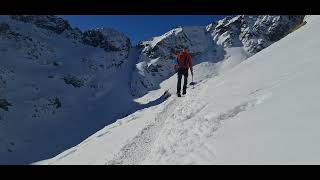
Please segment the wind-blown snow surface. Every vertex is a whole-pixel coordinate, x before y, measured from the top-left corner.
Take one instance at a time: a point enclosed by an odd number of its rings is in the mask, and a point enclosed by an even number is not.
[[[320,16],[309,16],[307,20],[307,24],[243,62],[231,69],[227,68],[217,74],[212,71],[222,65],[207,62],[199,63],[195,68],[195,80],[199,83],[193,87],[189,87],[187,96],[180,98],[172,96],[159,105],[140,110],[106,127],[78,145],[53,158],[35,164],[316,164],[320,164],[319,125],[319,116],[317,111],[320,107],[318,102],[320,87],[317,79],[320,74],[318,56],[320,45],[320,39],[317,35],[320,30]],[[175,75],[161,84],[161,89],[149,93],[136,101],[146,103],[161,96],[163,90],[168,88],[174,94]]]

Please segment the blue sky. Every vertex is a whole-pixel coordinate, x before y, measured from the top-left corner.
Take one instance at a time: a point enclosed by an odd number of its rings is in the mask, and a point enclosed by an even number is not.
[[[72,26],[80,28],[81,30],[85,30],[97,27],[111,27],[126,34],[134,45],[142,40],[146,40],[154,36],[160,35],[170,30],[174,27],[179,26],[207,25],[212,22],[221,19],[226,16],[222,15],[160,15],[63,15],[62,18],[67,19]]]

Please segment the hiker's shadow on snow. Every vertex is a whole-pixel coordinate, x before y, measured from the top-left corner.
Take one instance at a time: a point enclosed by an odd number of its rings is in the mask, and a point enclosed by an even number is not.
[[[149,102],[149,103],[141,105],[141,109],[143,109],[158,105],[164,102],[170,95],[171,94],[167,91],[163,93],[162,96],[161,96],[158,98],[154,100]]]
[[[126,113],[126,116],[131,114],[137,111],[147,108],[154,106],[156,106],[162,103],[168,99],[171,95],[169,92],[170,91],[165,91],[160,97],[154,100],[147,103],[148,104],[142,104],[138,103],[132,108],[134,109],[128,110],[130,111]]]

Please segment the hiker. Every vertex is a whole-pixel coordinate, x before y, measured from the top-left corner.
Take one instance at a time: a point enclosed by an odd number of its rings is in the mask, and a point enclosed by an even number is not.
[[[183,91],[182,94],[184,95],[186,94],[188,75],[188,71],[190,67],[190,70],[193,77],[192,59],[190,54],[189,53],[187,47],[183,48],[183,51],[176,55],[177,64],[174,67],[177,72],[178,76],[177,89],[177,96],[180,97],[181,97],[181,81],[183,75],[184,77]]]

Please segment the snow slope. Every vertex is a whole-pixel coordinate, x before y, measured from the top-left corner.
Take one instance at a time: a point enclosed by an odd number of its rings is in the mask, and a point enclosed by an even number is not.
[[[72,28],[67,21],[52,15],[9,15],[0,17],[0,53],[2,58],[0,64],[0,164],[27,164],[32,162],[50,158],[78,144],[102,128],[136,111],[160,104],[166,100],[161,96],[164,90],[174,86],[174,81],[166,81],[164,89],[149,93],[149,91],[158,89],[161,82],[174,74],[170,63],[172,58],[171,52],[179,51],[184,46],[189,47],[193,57],[193,62],[198,65],[195,69],[199,72],[195,78],[202,80],[219,74],[235,66],[252,55],[252,50],[261,49],[260,45],[269,44],[286,34],[290,28],[294,27],[300,22],[301,16],[243,16],[229,17],[205,27],[179,27],[149,41],[144,41],[137,47],[131,47],[130,40],[122,33],[109,28],[97,28],[83,32],[76,28]],[[142,99],[134,99],[148,93]],[[277,31],[280,35],[273,33]]]
[[[35,163],[36,164],[320,164],[320,146],[318,142],[320,135],[318,128],[320,124],[317,111],[320,107],[318,102],[320,86],[317,82],[319,72],[318,50],[320,46],[320,39],[317,35],[320,30],[320,16],[309,16],[305,25],[236,66],[226,63],[221,70],[222,63],[204,62],[195,65],[195,80],[199,83],[193,87],[189,87],[187,96],[180,98],[172,96],[162,103],[148,108],[142,109],[106,127],[76,146],[51,159]],[[162,94],[166,88],[174,94],[176,77],[174,76],[160,84],[160,90],[155,90],[140,98],[136,102],[145,103],[163,98]]]
[[[147,41],[142,41],[139,46],[141,52],[139,56],[138,62],[134,70],[131,82],[131,88],[132,94],[136,97],[140,97],[152,90],[159,89],[159,83],[175,74],[172,67],[172,59],[174,59],[174,54],[181,51],[183,47],[188,47],[193,59],[193,63],[196,64],[206,61],[217,62],[230,58],[235,61],[240,62],[251,56],[279,40],[286,35],[294,28],[302,22],[304,16],[290,16],[262,15],[254,16],[240,15],[235,17],[230,16],[205,26],[182,27],[178,27],[162,35]]]
[[[131,48],[129,39],[122,34],[109,29],[101,29],[89,31],[83,33],[68,26],[67,22],[54,16],[28,16],[0,16],[0,105],[0,164],[25,164],[52,157],[63,151],[76,145],[94,133],[107,125],[124,116],[135,103],[129,90],[130,72],[137,56],[136,48]]]

